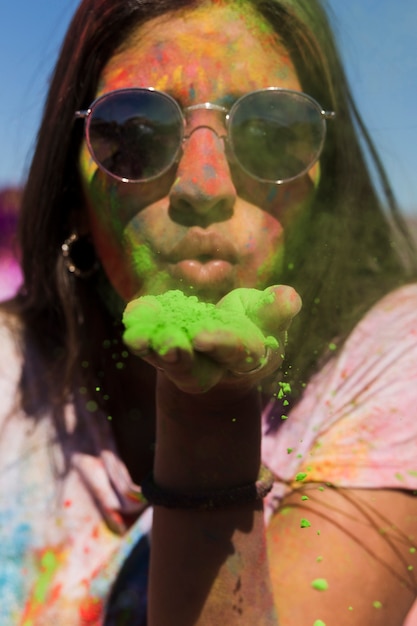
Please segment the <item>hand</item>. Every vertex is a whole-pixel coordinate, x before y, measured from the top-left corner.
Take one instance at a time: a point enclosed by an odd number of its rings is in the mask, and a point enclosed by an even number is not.
[[[124,341],[131,351],[160,370],[180,389],[188,393],[203,393],[216,386],[242,388],[252,388],[280,367],[284,354],[286,332],[301,306],[300,298],[290,286],[272,286],[263,291],[245,288],[236,289],[222,298],[216,306],[200,302],[195,298],[188,298],[180,292],[169,292],[160,296],[144,296],[128,304],[123,319],[125,326]]]

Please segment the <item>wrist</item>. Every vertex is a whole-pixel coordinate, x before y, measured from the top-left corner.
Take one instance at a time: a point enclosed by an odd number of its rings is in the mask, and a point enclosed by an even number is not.
[[[259,394],[256,390],[234,392],[215,390],[211,390],[204,394],[187,394],[177,388],[168,379],[158,376],[157,393],[157,439],[154,468],[155,482],[166,488],[185,490],[205,490],[227,488],[256,481],[260,466],[261,422],[261,410]]]

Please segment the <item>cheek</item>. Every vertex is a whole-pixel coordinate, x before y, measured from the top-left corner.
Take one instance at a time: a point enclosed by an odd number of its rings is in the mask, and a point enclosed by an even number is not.
[[[123,234],[112,226],[110,227],[108,221],[102,219],[102,216],[98,216],[95,211],[89,211],[89,218],[91,233],[96,252],[104,271],[113,287],[118,294],[124,301],[128,301],[137,290],[137,281],[133,269],[133,265],[129,260],[129,256],[126,252],[123,242],[124,238]]]
[[[126,226],[129,220],[129,205],[122,202],[116,185],[107,184],[103,177],[96,175],[90,183],[84,178],[84,195],[88,218],[88,224],[96,252],[104,271],[113,287],[124,300],[128,300],[137,290],[137,282],[125,243],[126,237]]]
[[[284,250],[284,230],[282,224],[272,215],[263,211],[258,213],[256,223],[252,222],[252,227],[247,229],[245,233],[241,232],[240,247],[243,259],[239,273],[239,285],[261,289],[276,282],[282,271],[282,266]]]
[[[319,180],[318,167],[315,166],[309,173],[301,178],[291,182],[279,185],[264,183],[251,178],[240,172],[233,172],[233,176],[239,196],[243,198],[248,202],[259,207],[266,212],[281,222],[284,226],[302,211],[308,207],[314,196],[315,189]]]

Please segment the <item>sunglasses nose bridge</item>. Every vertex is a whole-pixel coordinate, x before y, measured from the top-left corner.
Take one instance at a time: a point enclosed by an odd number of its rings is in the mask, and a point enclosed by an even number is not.
[[[225,137],[227,132],[227,123],[228,111],[226,108],[210,103],[204,103],[198,105],[190,106],[183,110],[184,126],[184,140],[188,139],[198,130],[203,129],[207,129],[213,132],[219,138]]]

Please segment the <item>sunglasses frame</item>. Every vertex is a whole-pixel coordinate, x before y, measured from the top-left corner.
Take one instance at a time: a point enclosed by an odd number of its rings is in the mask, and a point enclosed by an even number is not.
[[[334,111],[324,110],[316,100],[303,92],[273,86],[253,91],[245,94],[236,100],[230,109],[210,102],[192,105],[181,109],[177,101],[168,93],[149,87],[126,88],[111,91],[104,94],[95,99],[88,109],[75,111],[74,118],[84,120],[84,130],[86,143],[91,156],[99,168],[111,177],[123,183],[145,183],[155,180],[167,172],[179,159],[183,143],[191,136],[186,134],[187,114],[197,110],[210,110],[218,112],[224,115],[226,135],[220,135],[211,127],[206,124],[202,127],[209,128],[220,138],[224,140],[232,155],[234,160],[247,175],[260,182],[279,185],[292,181],[305,175],[320,158],[327,132],[326,121],[332,120],[337,116]],[[237,155],[229,135],[229,128],[232,124],[234,115],[244,100],[252,97],[259,93],[270,92],[270,91],[290,95],[307,101],[318,113],[322,121],[322,138],[313,160],[300,172],[294,176],[287,178],[275,180],[262,178],[253,173],[242,164]],[[94,111],[99,104],[120,94],[139,93],[153,93],[169,101],[173,106],[181,126],[180,140],[177,149],[168,164],[161,169],[158,173],[152,176],[138,179],[132,179],[117,175],[106,168],[96,157],[90,139],[90,124]]]

